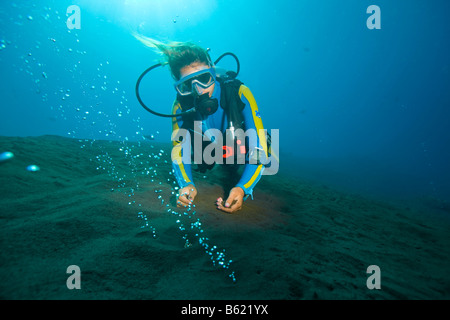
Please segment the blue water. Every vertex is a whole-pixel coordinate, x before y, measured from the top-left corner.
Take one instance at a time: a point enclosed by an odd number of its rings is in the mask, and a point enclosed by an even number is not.
[[[141,108],[134,95],[134,87],[140,72],[158,61],[158,55],[138,42],[131,34],[135,31],[160,40],[193,41],[211,49],[213,60],[226,51],[234,52],[241,61],[240,78],[252,91],[258,103],[265,128],[280,129],[280,172],[367,195],[395,198],[427,197],[450,201],[450,126],[449,26],[447,18],[450,7],[449,1],[327,1],[223,1],[213,0],[179,1],[109,0],[89,1],[43,0],[39,1],[2,1],[0,5],[0,93],[1,97],[0,136],[31,136],[49,134],[88,139],[140,140],[145,135],[154,135],[156,141],[170,141],[171,120],[154,117]],[[159,69],[143,81],[145,101],[159,112],[169,112],[175,94],[167,69]],[[377,4],[381,10],[381,29],[369,30],[366,25],[368,5]],[[73,3],[81,9],[81,29],[68,30],[66,10]],[[233,59],[224,60],[222,66],[234,69]]]

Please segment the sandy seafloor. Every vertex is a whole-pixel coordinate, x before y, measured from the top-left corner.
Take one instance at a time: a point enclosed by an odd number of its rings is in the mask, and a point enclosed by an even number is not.
[[[1,152],[11,151],[16,157],[0,163],[0,299],[262,299],[450,299],[450,212],[449,207],[431,200],[402,205],[346,193],[318,184],[309,183],[281,175],[263,177],[254,191],[254,200],[247,200],[242,210],[235,214],[226,214],[215,209],[214,203],[218,196],[223,196],[229,177],[220,166],[205,174],[195,173],[198,190],[195,213],[174,208],[173,183],[170,162],[170,145],[149,142],[132,143],[80,140],[56,136],[22,137],[0,137]],[[224,253],[228,268],[213,264],[209,254],[199,242],[199,237],[206,237],[210,248],[216,245],[216,251]],[[68,290],[66,268],[71,265],[79,265],[81,272],[81,289]],[[366,285],[369,265],[379,265],[381,272],[381,290],[369,290]],[[40,171],[30,172],[25,169],[30,164],[39,165]],[[201,221],[201,226],[191,228],[191,223]],[[233,271],[236,279],[235,283],[229,276]],[[150,227],[143,227],[146,217]]]

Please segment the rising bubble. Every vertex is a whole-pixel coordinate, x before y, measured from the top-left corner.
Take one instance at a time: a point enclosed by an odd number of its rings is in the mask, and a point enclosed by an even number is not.
[[[39,166],[35,165],[30,165],[26,167],[26,170],[31,172],[35,172],[40,170]]]
[[[0,162],[6,161],[13,158],[14,156],[15,155],[11,152],[2,152],[4,153],[0,153]]]

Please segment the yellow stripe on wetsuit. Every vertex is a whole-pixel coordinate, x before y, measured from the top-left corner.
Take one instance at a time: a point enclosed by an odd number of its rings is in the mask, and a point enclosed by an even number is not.
[[[264,133],[264,127],[261,118],[257,116],[258,111],[258,107],[255,99],[249,88],[244,85],[241,85],[239,91],[239,96],[242,100],[242,94],[246,98],[250,105],[251,110],[253,119],[255,126],[260,142],[261,145],[266,155],[266,157],[268,156],[267,143],[266,137]]]
[[[187,175],[182,160],[181,151],[182,153],[182,147],[180,142],[178,141],[173,140],[172,158],[176,163],[179,167],[181,173],[186,183],[190,183],[191,181]],[[174,117],[172,121],[172,132],[176,132],[180,129],[178,123],[177,118]],[[173,105],[172,112],[172,114],[176,114],[176,113],[181,107],[179,102],[175,101]]]
[[[266,157],[268,156],[267,142],[263,125],[261,118],[257,116],[258,108],[256,101],[254,97],[249,88],[244,85],[241,85],[239,91],[239,96],[242,100],[242,94],[246,98],[249,103],[251,110],[252,115],[256,130],[261,145],[265,153]],[[260,164],[251,178],[244,186],[245,188],[249,188],[255,181],[259,176],[264,165]]]

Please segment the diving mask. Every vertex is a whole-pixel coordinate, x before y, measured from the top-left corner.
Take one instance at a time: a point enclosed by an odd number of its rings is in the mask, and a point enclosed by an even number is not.
[[[174,84],[176,91],[182,96],[186,96],[194,93],[199,94],[195,88],[197,86],[203,89],[206,89],[210,87],[215,83],[216,75],[214,68],[209,68],[207,69],[201,70],[193,73],[187,76],[182,78]]]

